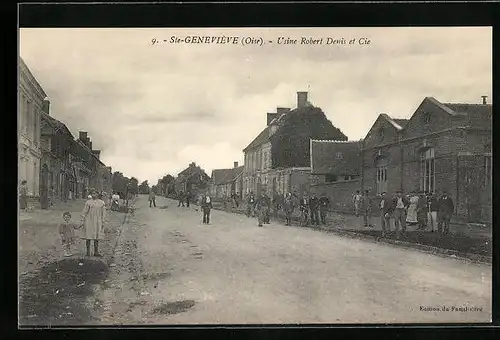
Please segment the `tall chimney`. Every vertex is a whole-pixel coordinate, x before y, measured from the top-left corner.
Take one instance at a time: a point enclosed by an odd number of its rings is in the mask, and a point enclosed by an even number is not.
[[[236,160],[234,163],[234,168],[237,168],[238,167],[238,163]]]
[[[42,108],[43,112],[49,115],[50,115],[50,101],[48,100],[43,100]]]
[[[484,95],[480,97],[482,98],[482,104],[487,104],[487,97],[489,96]]]
[[[276,118],[278,117],[278,113],[267,113],[267,125],[270,125],[271,121]]]
[[[87,146],[91,151],[92,149],[92,142],[89,138],[88,140]]]
[[[308,92],[297,92],[297,108],[302,108],[306,107],[307,100],[308,94]]]
[[[87,138],[87,132],[83,131],[79,131],[79,138],[82,142],[86,143],[85,142]]]

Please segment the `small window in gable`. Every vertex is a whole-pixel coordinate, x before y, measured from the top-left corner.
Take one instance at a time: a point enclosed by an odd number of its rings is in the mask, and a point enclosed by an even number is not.
[[[423,119],[425,124],[429,124],[431,120],[431,114],[428,112],[427,112],[423,114]]]
[[[341,152],[337,152],[336,155],[336,159],[343,159],[343,153]]]
[[[380,128],[378,134],[379,134],[379,138],[380,140],[384,139],[385,130],[384,128]]]

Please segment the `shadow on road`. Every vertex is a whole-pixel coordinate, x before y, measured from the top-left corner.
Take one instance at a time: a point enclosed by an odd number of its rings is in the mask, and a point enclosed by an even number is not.
[[[85,305],[86,298],[93,293],[93,285],[102,283],[108,274],[109,268],[104,262],[94,259],[69,258],[50,263],[20,280],[19,321],[20,326],[40,326],[44,327],[54,325],[80,325],[93,319],[91,311]]]

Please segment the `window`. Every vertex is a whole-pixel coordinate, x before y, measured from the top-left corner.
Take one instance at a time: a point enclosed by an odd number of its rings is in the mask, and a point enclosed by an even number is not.
[[[485,155],[485,180],[484,184],[486,188],[487,187],[491,185],[492,181],[492,156],[490,155]]]
[[[335,175],[325,175],[325,181],[328,182],[336,182],[337,180],[337,176]]]
[[[376,180],[377,194],[381,194],[383,192],[387,192],[387,170],[388,162],[386,158],[382,157],[377,160],[376,165]]]
[[[378,131],[379,137],[380,140],[384,139],[384,135],[385,133],[384,128],[380,128],[379,133]]]
[[[337,152],[336,155],[336,159],[343,159],[343,153],[341,152]]]
[[[428,148],[420,153],[420,172],[421,176],[420,181],[420,189],[424,191],[431,192],[433,193],[435,190],[435,169],[434,148]]]
[[[427,112],[428,113],[424,113],[423,116],[423,120],[425,124],[429,124],[431,120],[431,114]]]

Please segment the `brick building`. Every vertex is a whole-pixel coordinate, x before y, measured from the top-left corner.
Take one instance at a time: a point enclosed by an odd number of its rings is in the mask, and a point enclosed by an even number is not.
[[[398,188],[404,191],[421,190],[440,193],[445,189],[456,204],[455,218],[477,222],[491,222],[491,157],[492,107],[484,100],[482,104],[454,103],[442,103],[431,97],[426,97],[408,120],[394,119],[383,113],[379,116],[363,141],[362,152],[362,187],[369,189],[373,196],[385,191],[393,194]]]
[[[356,191],[361,189],[361,181],[360,177],[361,167],[361,141],[342,141],[320,140],[310,140],[311,156],[311,192],[315,192],[318,196],[324,194],[330,199],[330,210],[340,212],[352,212],[353,209],[352,200],[353,195]]]
[[[46,94],[21,57],[19,60],[19,99],[18,114],[18,155],[19,181],[27,180],[28,194],[37,200],[40,194],[40,162],[42,155],[40,148],[41,116]]]

